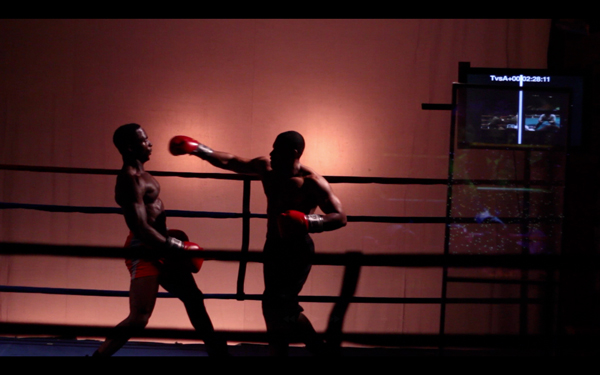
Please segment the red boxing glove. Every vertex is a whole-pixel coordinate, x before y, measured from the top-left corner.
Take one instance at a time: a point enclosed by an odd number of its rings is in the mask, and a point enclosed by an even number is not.
[[[186,260],[187,266],[192,273],[197,273],[201,269],[203,262],[203,258],[193,257],[188,260]],[[194,243],[190,242],[184,242],[184,250],[204,250],[200,246]]]
[[[169,144],[169,149],[170,153],[176,156],[180,155],[189,154],[194,154],[201,157],[205,157],[213,152],[213,150],[190,137],[184,136],[179,135],[172,138]]]
[[[301,212],[293,210],[288,210],[281,214],[278,219],[278,223],[280,234],[283,238],[294,236],[304,235],[308,233],[317,233],[323,231],[323,217],[319,215],[313,214],[307,215]]]
[[[180,135],[172,138],[169,145],[169,150],[171,154],[176,155],[190,154],[194,152],[200,144],[195,140],[189,137]]]
[[[189,239],[185,232],[175,229],[169,229],[167,232],[167,243],[170,248],[175,248],[183,250],[204,250],[200,246],[195,243],[189,241]],[[204,258],[191,257],[186,259],[177,260],[178,266],[181,266],[187,270],[191,271],[192,273],[196,273],[200,270],[203,263]]]

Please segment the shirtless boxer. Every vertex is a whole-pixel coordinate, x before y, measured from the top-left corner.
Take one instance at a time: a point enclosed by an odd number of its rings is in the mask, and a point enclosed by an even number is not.
[[[125,246],[134,247],[147,251],[148,257],[144,259],[127,259],[126,263],[131,275],[129,300],[130,312],[127,318],[117,325],[114,331],[96,351],[93,356],[110,356],[122,347],[133,335],[146,327],[155,305],[159,285],[182,301],[193,326],[205,343],[209,355],[227,355],[227,344],[216,339],[213,326],[205,308],[203,295],[195,283],[192,272],[198,272],[202,259],[196,258],[176,257],[184,250],[196,250],[201,248],[188,240],[184,232],[173,230],[167,230],[165,213],[163,204],[159,197],[160,187],[158,183],[144,168],[144,163],[148,161],[152,150],[152,145],[143,129],[138,124],[126,124],[115,130],[113,141],[123,158],[123,167],[118,175],[115,190],[115,198],[118,205],[122,208],[125,221],[131,232]]]
[[[346,225],[347,220],[340,201],[334,193],[326,180],[309,167],[301,164],[299,160],[304,150],[304,139],[299,133],[292,131],[279,134],[274,143],[270,158],[262,157],[247,159],[224,152],[213,150],[186,136],[177,136],[170,141],[170,152],[175,155],[191,154],[205,160],[214,166],[235,172],[259,175],[261,179],[267,200],[267,236],[264,248],[264,279],[265,287],[262,304],[263,312],[269,336],[269,346],[272,355],[283,356],[288,355],[290,337],[294,336],[304,342],[309,350],[316,355],[325,354],[323,342],[318,337],[311,323],[303,313],[298,301],[298,296],[307,278],[311,268],[309,257],[314,253],[314,245],[309,233],[315,233],[337,229]],[[318,206],[325,215],[314,214]]]
[[[546,111],[548,112],[543,113],[539,118],[535,128],[536,131],[552,129],[556,129],[559,127],[556,122],[556,116],[549,111]]]

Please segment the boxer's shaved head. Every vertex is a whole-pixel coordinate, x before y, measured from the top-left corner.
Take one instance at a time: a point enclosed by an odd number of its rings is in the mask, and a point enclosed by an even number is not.
[[[142,129],[140,125],[135,123],[131,123],[120,126],[114,133],[113,136],[113,142],[116,147],[122,155],[127,149],[127,147],[131,145],[138,137],[137,132],[138,129]]]
[[[287,131],[278,135],[274,143],[273,148],[278,148],[293,149],[298,151],[298,156],[301,156],[304,150],[305,146],[305,142],[303,136],[299,133],[295,131]]]

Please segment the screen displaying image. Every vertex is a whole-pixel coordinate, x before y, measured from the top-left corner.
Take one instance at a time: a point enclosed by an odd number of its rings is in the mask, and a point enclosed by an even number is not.
[[[541,69],[477,68],[461,62],[459,69],[460,82],[467,85],[512,88],[511,92],[489,90],[477,92],[469,89],[474,94],[467,94],[468,103],[461,103],[463,114],[470,117],[470,111],[478,111],[480,106],[486,106],[489,113],[479,112],[481,126],[493,131],[489,134],[476,135],[474,128],[469,128],[467,133],[461,133],[476,138],[468,139],[459,139],[459,147],[485,147],[484,142],[492,146],[499,142],[505,143],[511,147],[539,147],[537,148],[564,146],[577,147],[583,145],[584,101],[584,76],[575,72],[556,71]],[[523,132],[515,138],[514,134],[509,135],[491,134],[496,130],[504,129],[513,134],[515,130]],[[560,131],[564,133],[559,136],[534,134],[540,132]],[[519,123],[519,112],[524,120]],[[477,95],[484,96],[478,101]],[[470,127],[475,125],[462,123]],[[470,122],[476,120],[469,118]]]
[[[567,89],[543,89],[470,85],[461,85],[457,88],[456,118],[459,132],[458,147],[463,148],[477,148],[481,147],[496,148],[558,148],[567,146],[569,133],[571,100],[571,92]]]

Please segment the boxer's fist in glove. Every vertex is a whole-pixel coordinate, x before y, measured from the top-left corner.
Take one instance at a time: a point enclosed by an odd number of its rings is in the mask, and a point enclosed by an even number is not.
[[[173,155],[177,155],[190,154],[196,151],[200,143],[189,137],[179,135],[181,136],[176,136],[171,139],[169,146],[169,150]]]
[[[175,249],[187,251],[188,250],[203,250],[200,246],[193,242],[189,242],[189,238],[182,230],[170,229],[167,233],[167,246],[171,249]],[[177,259],[177,257],[171,262],[177,262],[178,265],[191,272],[196,273],[200,270],[204,259],[195,257],[186,258],[186,257]]]
[[[278,223],[280,234],[283,238],[294,236],[304,235],[308,233],[317,233],[323,231],[323,217],[319,215],[313,214],[307,215],[301,212],[293,210],[288,210],[280,215],[278,219]]]
[[[203,258],[193,257],[192,257],[188,259],[185,259],[185,263],[186,267],[187,268],[193,273],[197,273],[201,269],[203,262]],[[200,246],[194,243],[190,242],[184,242],[184,250],[204,250]]]
[[[169,149],[170,153],[176,156],[180,155],[189,154],[194,154],[202,156],[212,153],[212,150],[208,147],[199,143],[199,142],[190,137],[180,135],[172,138],[169,144]]]

